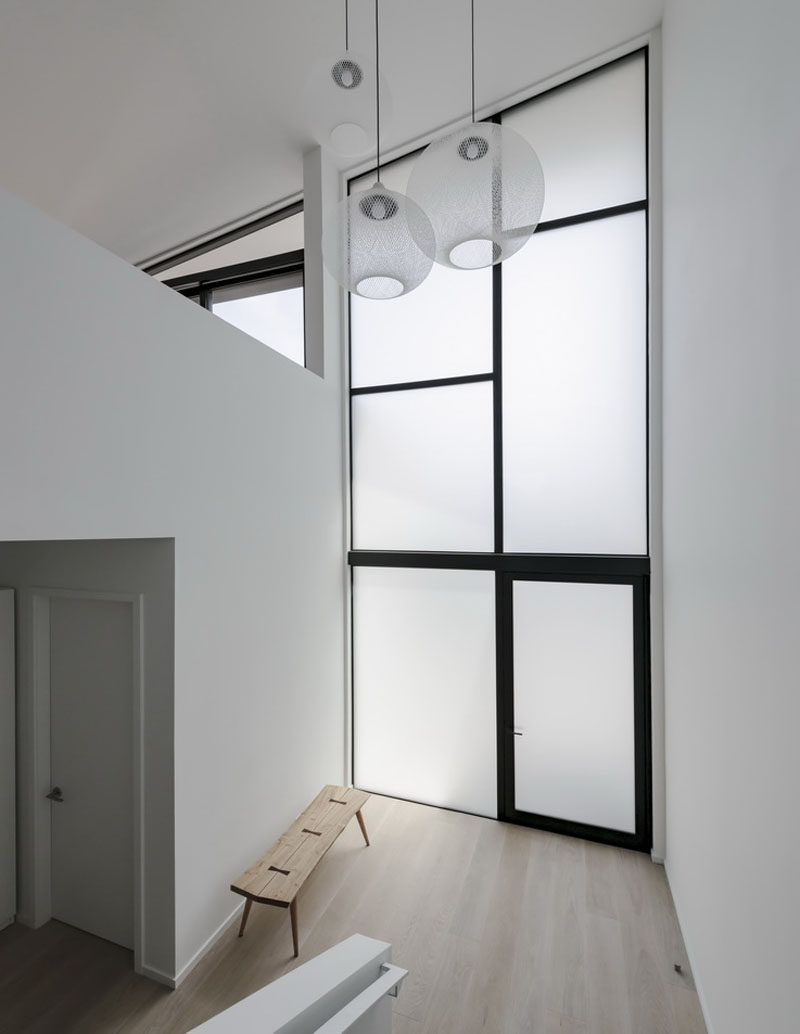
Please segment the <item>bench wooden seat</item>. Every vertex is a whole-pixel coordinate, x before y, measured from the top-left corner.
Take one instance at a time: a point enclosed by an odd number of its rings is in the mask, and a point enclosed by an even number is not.
[[[369,841],[361,810],[369,797],[368,793],[351,788],[329,785],[323,788],[314,800],[268,850],[236,880],[231,884],[231,890],[244,896],[246,900],[239,931],[242,937],[253,901],[289,909],[295,958],[299,953],[297,915],[297,896],[302,886],[353,816],[355,815],[367,846]]]

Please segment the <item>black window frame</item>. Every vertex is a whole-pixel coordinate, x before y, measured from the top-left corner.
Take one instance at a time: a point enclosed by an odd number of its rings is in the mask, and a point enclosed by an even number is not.
[[[161,281],[167,286],[191,300],[195,301],[208,311],[212,311],[213,291],[221,287],[244,286],[249,283],[277,278],[288,274],[299,273],[302,288],[305,293],[304,248],[291,251],[195,272]],[[304,206],[302,200],[253,221],[234,230],[221,233],[201,245],[190,247],[166,260],[162,260],[144,268],[144,272],[154,275],[215,251],[227,245],[303,212]],[[303,305],[303,368],[308,369],[305,309]]]
[[[349,475],[350,547],[347,558],[350,569],[351,631],[353,627],[353,571],[357,566],[444,569],[480,569],[494,572],[497,675],[497,799],[498,819],[645,852],[652,849],[652,783],[650,623],[651,473],[650,438],[650,188],[649,49],[647,44],[499,112],[485,121],[501,123],[504,114],[640,56],[644,62],[645,195],[642,199],[539,223],[536,234],[640,211],[645,214],[647,318],[645,338],[646,553],[633,555],[599,555],[512,553],[504,552],[502,329],[502,262],[492,268],[492,308],[493,368],[491,373],[353,388],[351,373],[351,322],[348,317],[347,363],[349,392]],[[617,582],[633,586],[634,695],[636,832],[629,834],[545,816],[527,816],[514,808],[513,757],[513,730],[509,718],[513,710],[511,603],[511,583],[516,578],[554,581]],[[352,397],[365,394],[476,382],[493,381],[494,409],[494,551],[485,553],[357,549],[353,548]],[[354,655],[351,632],[350,655],[351,685],[351,771],[355,781]],[[394,160],[406,160],[423,150],[417,149]]]
[[[240,286],[280,277],[292,273],[300,273],[302,290],[305,290],[304,269],[304,251],[300,249],[295,251],[191,274],[164,281],[165,285],[175,290],[179,293],[197,302],[208,311],[212,311],[214,290],[221,287]],[[305,305],[303,311],[303,368],[307,368],[307,353]]]

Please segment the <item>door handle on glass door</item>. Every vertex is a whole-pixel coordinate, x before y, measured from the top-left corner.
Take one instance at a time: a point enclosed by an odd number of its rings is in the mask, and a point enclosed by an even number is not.
[[[62,793],[61,788],[56,785],[45,797],[50,800],[61,804],[64,800]]]

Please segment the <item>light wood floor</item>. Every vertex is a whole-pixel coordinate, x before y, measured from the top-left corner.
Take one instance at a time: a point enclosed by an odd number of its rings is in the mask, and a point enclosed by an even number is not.
[[[375,796],[363,810],[373,846],[365,848],[355,822],[341,836],[299,895],[300,960],[293,960],[287,912],[254,905],[245,937],[239,941],[234,924],[175,992],[133,975],[131,953],[56,922],[34,931],[14,926],[0,933],[0,1031],[5,1034],[181,1034],[355,931],[392,942],[394,962],[410,970],[395,1007],[394,1033],[402,1034],[706,1034],[663,869],[639,854]]]

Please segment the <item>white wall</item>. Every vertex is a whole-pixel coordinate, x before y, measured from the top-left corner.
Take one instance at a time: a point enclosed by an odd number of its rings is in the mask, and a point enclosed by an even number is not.
[[[103,250],[6,194],[0,194],[2,373],[0,377],[0,469],[3,473],[0,539],[175,538],[175,961],[172,976],[180,973],[238,904],[227,886],[326,782],[343,778],[343,671],[341,366],[337,353],[326,356],[325,380],[298,367]]]
[[[800,524],[797,301],[800,278],[800,220],[797,200],[800,136],[798,129],[800,7],[792,0],[667,0],[664,22],[664,498],[668,875],[713,1034],[787,1034],[798,1029],[800,891],[797,874],[800,700],[796,641],[800,622]]]

